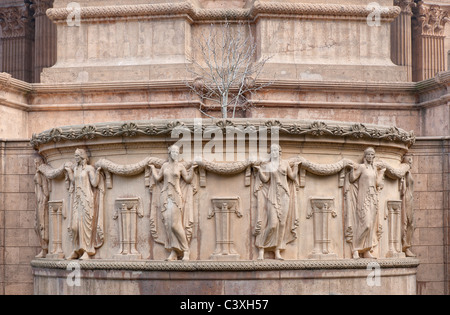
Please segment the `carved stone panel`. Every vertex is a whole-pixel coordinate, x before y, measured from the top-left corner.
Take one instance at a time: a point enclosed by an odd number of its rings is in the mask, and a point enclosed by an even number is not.
[[[311,207],[310,211],[307,216],[308,219],[313,218],[314,230],[314,250],[309,256],[310,259],[317,259],[321,260],[326,259],[336,259],[337,255],[331,252],[329,245],[331,241],[329,237],[329,226],[330,214],[332,218],[336,218],[337,214],[335,210],[335,202],[334,198],[310,198]]]
[[[64,201],[49,201],[49,211],[50,223],[52,226],[52,234],[50,248],[50,254],[47,255],[47,258],[56,259],[64,259],[65,257],[62,247],[62,238],[63,240],[62,231],[63,213]]]
[[[115,200],[115,212],[114,219],[118,220],[120,244],[120,250],[118,254],[114,255],[114,258],[128,260],[141,259],[142,255],[137,251],[137,222],[138,218],[142,218],[143,216],[141,201],[139,197],[132,197],[130,198],[120,198]]]
[[[240,201],[239,197],[234,197],[230,198],[216,198],[212,199],[212,209],[208,215],[208,219],[215,217],[216,233],[216,248],[210,259],[215,260],[239,260],[240,256],[236,251],[234,247],[234,238],[232,234],[232,218],[234,213],[239,218],[243,217],[240,211]]]
[[[49,213],[49,254],[75,259],[81,258],[88,249],[88,258],[124,261],[147,259],[157,261],[194,260],[199,261],[212,260],[221,261],[279,259],[293,260],[312,259],[322,260],[333,259],[396,257],[401,250],[402,210],[411,209],[412,179],[407,180],[411,165],[400,158],[415,138],[396,128],[382,129],[369,126],[312,122],[297,122],[298,129],[291,120],[280,123],[280,144],[264,145],[265,155],[254,160],[208,161],[205,154],[185,154],[187,150],[167,142],[167,134],[176,123],[153,122],[111,124],[109,130],[103,125],[72,127],[72,133],[65,126],[33,137],[33,143],[47,163],[39,166],[38,170],[52,185],[49,191],[49,200],[53,200]],[[238,126],[244,121],[236,120],[225,124]],[[246,145],[238,150],[247,153],[252,153]],[[254,121],[265,126],[272,124],[263,121]],[[186,120],[186,132],[193,131]],[[362,150],[372,143],[378,154],[371,148]],[[382,214],[391,211],[384,221]],[[80,234],[86,239],[80,243]]]
[[[401,235],[401,222],[402,200],[388,200],[387,203],[388,216],[389,228],[389,250],[386,256],[388,258],[403,258],[407,256],[402,252]]]

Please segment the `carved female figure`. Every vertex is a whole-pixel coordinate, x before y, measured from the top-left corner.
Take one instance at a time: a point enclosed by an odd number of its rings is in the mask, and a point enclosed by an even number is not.
[[[281,251],[285,249],[287,244],[295,239],[295,229],[298,223],[296,219],[297,212],[296,191],[293,185],[289,185],[288,178],[292,181],[296,181],[299,166],[299,162],[294,164],[294,169],[292,169],[289,162],[281,159],[281,147],[278,145],[271,145],[271,158],[269,162],[258,166],[253,166],[258,172],[255,185],[255,193],[258,199],[258,215],[256,231],[256,245],[259,250],[258,260],[263,260],[264,256],[265,250],[274,250],[276,259],[282,260]],[[288,234],[287,228],[290,229]]]
[[[101,168],[96,169],[92,166],[88,164],[89,162],[88,156],[85,150],[77,149],[75,153],[76,165],[65,164],[65,169],[70,181],[71,203],[71,210],[69,228],[69,232],[73,239],[75,248],[70,259],[87,259],[96,254],[96,249],[100,247],[103,243],[103,232],[101,227],[103,223],[102,209],[103,205],[104,187],[104,181],[100,172]]]
[[[186,231],[190,226],[192,222],[191,213],[192,209],[187,209],[185,204],[188,204],[185,199],[181,186],[181,179],[188,185],[192,182],[194,175],[194,170],[198,165],[194,165],[188,173],[185,166],[179,162],[179,147],[175,145],[169,148],[169,160],[163,164],[160,170],[157,170],[154,165],[150,165],[153,177],[156,182],[163,182],[163,186],[159,197],[160,205],[160,209],[166,233],[166,238],[165,247],[171,252],[169,257],[165,260],[170,261],[177,260],[179,253],[183,255],[183,261],[189,261],[190,252],[187,232]]]
[[[49,182],[45,175],[40,171],[39,167],[45,163],[41,158],[37,158],[33,161],[35,162],[36,172],[34,179],[36,201],[35,224],[35,229],[38,236],[41,247],[41,252],[35,258],[45,258],[48,253],[49,232],[48,229],[48,213],[49,191]]]
[[[365,258],[375,258],[372,254],[374,248],[378,243],[378,239],[380,234],[378,217],[379,209],[379,192],[383,187],[384,172],[387,170],[381,166],[374,165],[375,151],[373,148],[367,148],[364,153],[364,160],[362,164],[352,165],[349,174],[349,182],[346,192],[347,209],[346,234],[347,242],[351,244],[352,254],[354,259],[360,258],[360,253]]]
[[[414,203],[413,192],[414,194],[414,180],[412,175],[411,170],[413,159],[411,155],[405,155],[403,159],[403,163],[410,165],[410,170],[406,172],[405,177],[401,180],[402,186],[401,192],[402,198],[402,248],[405,253],[407,257],[417,257],[411,250],[412,245],[412,241],[415,230],[415,221],[413,205]]]

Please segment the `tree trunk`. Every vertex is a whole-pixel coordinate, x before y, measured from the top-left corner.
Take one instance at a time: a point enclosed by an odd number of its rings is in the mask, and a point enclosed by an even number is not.
[[[222,118],[224,119],[228,118],[227,112],[228,108],[228,93],[224,93],[221,104]]]

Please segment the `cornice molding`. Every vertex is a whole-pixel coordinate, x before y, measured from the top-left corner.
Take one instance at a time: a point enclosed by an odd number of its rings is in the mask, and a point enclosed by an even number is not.
[[[441,72],[437,73],[435,77],[427,80],[422,81],[415,83],[415,87],[416,89],[419,93],[423,93],[431,90],[438,89],[445,87],[450,87],[450,71],[443,71],[445,72]]]
[[[260,2],[258,0],[250,10],[253,16],[260,14],[298,15],[307,16],[322,16],[345,17],[356,17],[366,19],[374,10],[366,5],[350,5],[328,4],[298,3],[270,2]],[[400,8],[395,6],[390,7],[382,7],[380,11],[381,18],[394,20],[400,13]]]
[[[27,93],[32,91],[33,89],[33,85],[29,83],[13,78],[12,75],[4,72],[0,74],[0,92],[4,92],[8,89],[12,89],[18,91],[18,92]]]
[[[414,132],[407,132],[396,127],[378,126],[366,124],[325,121],[274,120],[246,119],[234,119],[224,120],[219,119],[215,120],[204,120],[203,127],[221,128],[225,133],[229,127],[240,128],[253,128],[257,130],[262,127],[270,130],[274,127],[281,134],[293,136],[331,137],[363,139],[400,143],[409,147],[415,143],[415,137]],[[160,120],[138,121],[116,122],[74,126],[69,126],[48,130],[39,134],[33,134],[31,141],[32,146],[37,148],[41,145],[65,141],[74,141],[121,137],[156,136],[166,136],[177,130],[183,130],[187,132],[194,133],[196,126],[193,119],[189,120]]]
[[[124,82],[59,84],[31,84],[12,78],[8,73],[0,73],[0,105],[21,109],[27,111],[70,110],[80,110],[121,108],[125,103],[117,104],[104,103],[92,104],[42,104],[30,105],[32,99],[46,94],[83,93],[100,92],[105,94],[135,91],[163,91],[170,90],[187,91],[185,83],[178,80],[168,81],[146,81]],[[415,94],[421,95],[439,89],[445,89],[450,87],[450,71],[438,73],[434,78],[419,82],[405,82],[401,83],[377,82],[314,81],[278,80],[271,85],[269,89],[312,91],[332,91],[353,93],[362,91],[375,93],[381,90],[385,92]],[[369,103],[347,102],[343,103],[329,102],[287,102],[267,100],[263,102],[255,100],[255,106],[262,105],[267,106],[326,107],[359,108],[390,109],[396,107],[404,109],[419,109],[423,107],[429,107],[436,106],[448,101],[448,97],[444,96],[427,102],[411,103]],[[139,103],[133,102],[126,103],[127,108],[157,108],[182,107],[198,105],[198,100],[184,101],[144,102]],[[28,103],[20,102],[20,103],[8,101],[7,93],[12,93],[28,95]],[[266,81],[262,80],[256,83],[263,85]]]
[[[262,15],[271,15],[288,17],[291,16],[315,19],[338,19],[343,18],[347,19],[351,18],[365,20],[374,11],[370,7],[363,5],[314,4],[308,3],[296,3],[264,2],[255,1],[253,7],[246,9],[204,9],[198,8],[189,2],[177,3],[153,4],[129,5],[94,7],[82,7],[79,12],[81,21],[90,22],[98,22],[123,18],[134,18],[147,19],[164,17],[169,18],[184,16],[196,22],[215,20],[252,20],[257,18]],[[56,23],[65,23],[67,18],[74,11],[68,8],[48,9],[47,16]],[[392,21],[400,14],[401,10],[398,6],[392,6],[388,7],[383,7],[380,11],[380,18],[387,21]]]
[[[233,262],[221,261],[217,262],[213,261],[202,261],[178,263],[158,261],[106,261],[104,260],[76,261],[81,270],[110,270],[133,271],[173,271],[196,272],[223,271],[265,271],[288,270],[319,270],[366,269],[370,260],[344,260],[338,260],[320,261],[316,260],[288,261],[239,261]],[[384,259],[374,260],[382,269],[395,268],[417,268],[420,264],[419,260],[412,258],[405,258],[403,259]],[[47,269],[66,270],[73,262],[65,260],[57,260],[41,259],[30,262],[32,267],[38,269]]]

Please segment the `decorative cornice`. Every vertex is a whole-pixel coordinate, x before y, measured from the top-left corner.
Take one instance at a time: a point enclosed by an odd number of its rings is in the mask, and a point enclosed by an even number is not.
[[[416,6],[413,10],[414,13],[412,21],[414,30],[423,36],[445,36],[445,27],[446,23],[450,21],[449,11],[445,10],[441,6],[437,5],[430,5],[426,4],[425,5],[423,1],[419,1]]]
[[[355,260],[325,260],[319,261],[315,260],[271,261],[240,261],[232,262],[222,261],[218,262],[214,261],[171,262],[155,261],[110,261],[102,260],[76,261],[81,270],[101,270],[136,271],[175,271],[192,272],[237,271],[270,271],[293,270],[321,270],[364,269],[372,262],[376,262],[382,269],[393,268],[417,268],[420,264],[419,260],[412,258],[405,258],[403,259],[389,259],[369,260],[365,259]],[[72,261],[62,260],[39,259],[31,261],[31,267],[39,269],[48,269],[67,270]]]
[[[14,79],[10,74],[6,73],[0,73],[0,105],[18,109],[25,111],[29,111],[30,107],[25,96],[32,89],[30,84],[20,80]],[[21,97],[10,97],[11,93],[15,95]]]
[[[75,83],[56,84],[50,83],[46,84],[42,83],[36,84],[32,84],[33,88],[36,93],[65,93],[97,91],[101,92],[113,90],[113,91],[149,89],[150,90],[187,90],[186,82],[181,80],[165,81],[143,81],[111,82]],[[415,83],[409,82],[384,82],[340,81],[333,81],[279,80],[274,81],[264,80],[257,80],[255,84],[264,86],[271,82],[270,88],[286,89],[325,90],[340,90],[355,91],[364,90],[376,92],[380,90],[392,92],[415,92]]]
[[[108,93],[126,91],[143,91],[147,90],[156,91],[177,90],[182,91],[186,89],[185,83],[180,81],[147,81],[125,82],[92,83],[54,84],[32,84],[17,80],[5,73],[0,73],[0,104],[29,111],[66,110],[83,110],[125,107],[134,109],[154,107],[159,108],[184,107],[198,105],[195,101],[135,102],[128,102],[116,104],[105,103],[95,104],[38,104],[31,101],[35,97],[40,97],[47,94],[76,93],[93,93],[97,92]],[[370,93],[375,93],[381,90],[388,93],[406,93],[412,95],[416,93],[420,95],[429,91],[444,88],[450,86],[450,71],[438,73],[435,78],[417,82],[392,83],[374,82],[318,81],[278,80],[272,84],[271,88],[286,90],[320,91],[355,92],[366,91]],[[253,101],[255,106],[283,106],[331,108],[337,107],[342,108],[358,108],[363,107],[377,109],[407,108],[412,110],[421,108],[424,104],[420,102],[402,103],[389,103],[329,102],[315,102],[309,101],[299,102],[267,100],[268,101]],[[19,104],[9,104],[5,98],[7,90],[23,95],[30,95],[29,99]],[[441,104],[441,99],[436,99],[432,101]],[[257,81],[262,85],[266,83],[265,81]]]
[[[450,86],[450,71],[446,71],[442,72],[438,72],[434,78],[430,78],[430,79],[418,82],[415,85],[416,90],[420,93],[423,93],[429,90],[437,89]]]
[[[0,92],[5,92],[6,89],[10,86],[12,79],[12,75],[7,73],[1,73],[0,76]]]
[[[33,90],[32,85],[32,84],[13,78],[10,74],[6,73],[2,72],[4,73],[0,73],[0,91],[4,91],[5,89],[10,88],[17,90],[18,92],[25,93],[31,92]]]
[[[81,21],[88,21],[92,20],[121,18],[143,17],[170,15],[192,14],[193,10],[192,4],[187,2],[181,3],[150,4],[132,5],[102,6],[82,7],[79,12]],[[74,11],[66,8],[60,8],[58,9],[51,9],[47,10],[47,16],[55,22],[64,23],[69,15]]]
[[[228,9],[194,9],[192,13],[191,18],[196,21],[224,20],[249,20],[253,19],[250,9],[243,9],[232,8]]]
[[[262,2],[256,1],[252,9],[251,7],[252,16],[259,14],[295,15],[308,16],[322,16],[345,17],[356,17],[366,19],[374,10],[366,5],[350,5],[328,4],[298,3],[272,2]],[[400,14],[400,9],[394,6],[392,7],[382,7],[380,11],[381,18],[393,20]]]
[[[324,136],[361,139],[382,140],[390,142],[399,142],[409,146],[415,144],[415,136],[413,132],[407,132],[395,127],[385,127],[336,122],[314,121],[290,121],[268,120],[264,121],[254,120],[254,121],[234,119],[235,120],[205,120],[202,128],[211,127],[221,128],[225,133],[228,127],[245,128],[253,128],[257,129],[263,127],[270,131],[273,128],[282,134],[286,134],[296,136],[305,136],[322,137]],[[196,127],[193,120],[179,120],[175,121],[165,120],[156,120],[154,121],[143,121],[112,123],[104,123],[91,125],[73,126],[52,129],[39,134],[33,134],[31,144],[36,148],[41,145],[53,142],[89,140],[100,138],[125,137],[150,136],[164,136],[169,135],[175,130],[184,130],[193,133]]]
[[[266,2],[256,1],[252,7],[247,9],[238,9],[234,8],[226,9],[204,9],[198,8],[189,2],[175,3],[131,5],[92,7],[82,7],[79,12],[81,21],[94,22],[98,22],[123,18],[133,18],[148,19],[156,17],[165,17],[170,18],[175,16],[179,17],[184,15],[194,21],[225,20],[252,20],[261,15],[279,15],[287,17],[302,17],[314,19],[320,18],[326,19],[354,18],[364,20],[374,11],[370,7],[363,5],[348,5],[326,4]],[[72,10],[65,8],[60,8],[56,9],[49,9],[47,12],[48,17],[56,23],[64,23]],[[383,7],[380,11],[380,17],[385,20],[391,21],[397,17],[400,13],[401,9],[395,6]]]

